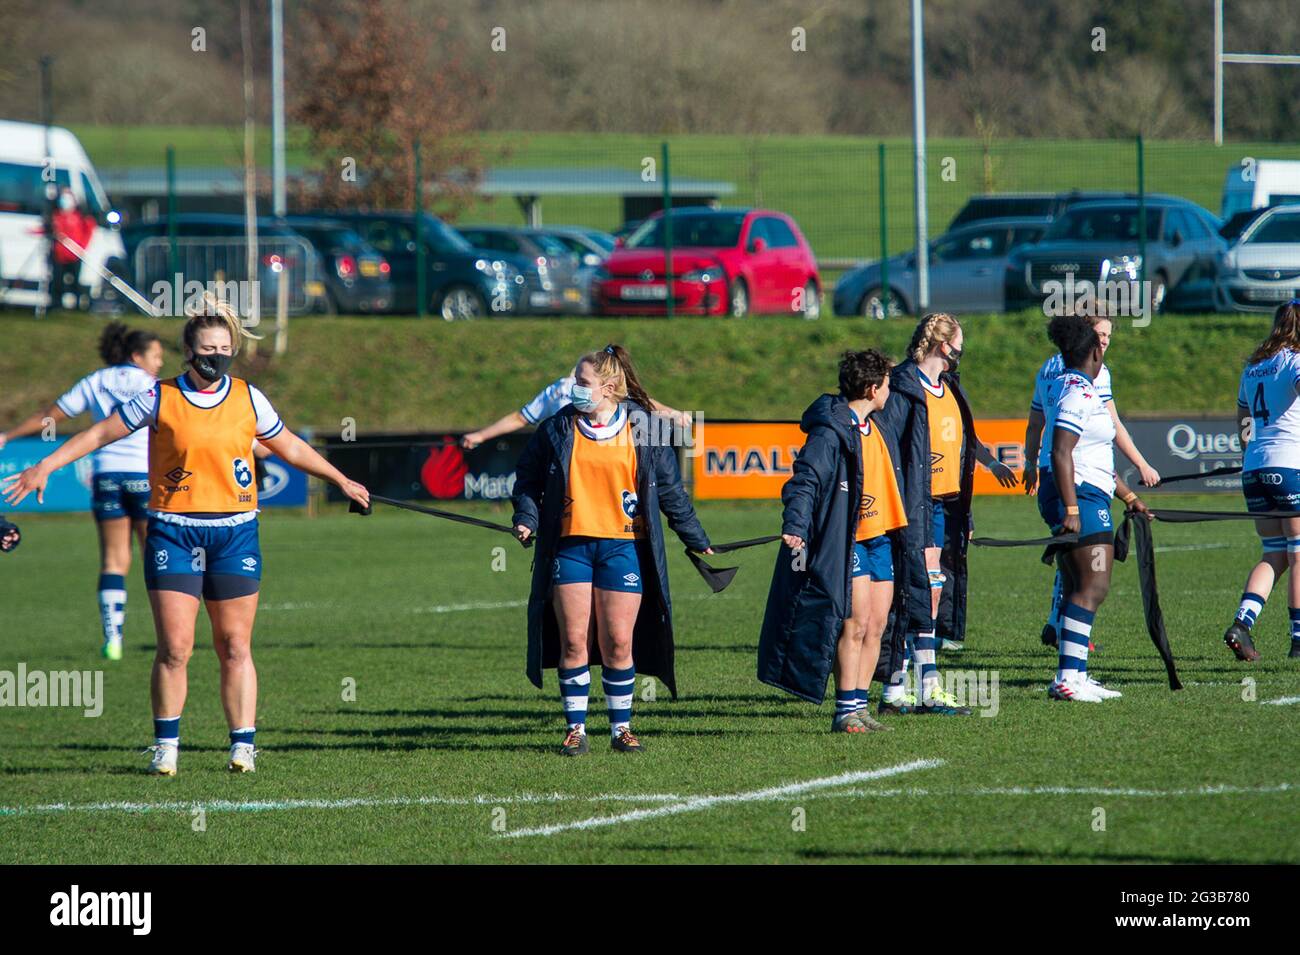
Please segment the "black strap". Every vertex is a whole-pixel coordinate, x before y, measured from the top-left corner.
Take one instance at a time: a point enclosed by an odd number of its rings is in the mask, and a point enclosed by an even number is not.
[[[1234,474],[1241,473],[1243,469],[1241,466],[1225,466],[1204,472],[1192,472],[1166,477],[1162,477],[1156,486],[1162,486],[1166,484]]]
[[[685,551],[687,557],[714,593],[721,592],[730,584],[738,572],[738,567],[715,568],[711,566],[698,554],[687,547]],[[734,542],[710,545],[715,553],[726,553],[774,542],[781,539],[781,535],[771,535]]]
[[[453,512],[389,498],[371,493],[370,497],[371,503],[377,502],[398,508],[437,517],[456,522],[514,535],[513,527]],[[368,516],[372,511],[371,507],[363,507],[353,500],[348,508],[350,512]],[[531,536],[524,546],[531,546]]]

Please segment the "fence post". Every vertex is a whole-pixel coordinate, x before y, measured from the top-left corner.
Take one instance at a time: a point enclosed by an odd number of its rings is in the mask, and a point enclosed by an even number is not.
[[[175,151],[174,146],[168,144],[166,148],[167,230],[169,249],[169,282],[174,282],[179,271],[179,258],[176,225]],[[178,292],[174,291],[171,297],[173,301],[179,300]]]
[[[886,181],[886,147],[883,141],[878,146],[879,211],[880,231],[881,279],[881,319],[888,319],[889,311],[890,295],[887,242]]]
[[[1138,239],[1140,264],[1139,269],[1139,288],[1145,291],[1146,271],[1146,215],[1143,136],[1139,133],[1136,138],[1138,213]]]
[[[416,248],[416,277],[417,317],[423,318],[425,314],[426,279],[425,270],[425,253],[422,236],[422,214],[423,210],[422,191],[421,143],[417,140],[414,144],[414,228]]]
[[[672,207],[669,143],[665,140],[661,144],[664,220],[666,312],[666,317],[671,319],[673,315],[672,236],[670,218]]]

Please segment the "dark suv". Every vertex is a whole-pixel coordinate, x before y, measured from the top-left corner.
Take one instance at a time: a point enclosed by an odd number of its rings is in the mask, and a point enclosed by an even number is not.
[[[425,250],[425,308],[447,320],[493,315],[519,314],[523,307],[524,278],[519,269],[499,255],[476,249],[455,230],[432,214],[424,213],[421,220],[421,236]],[[388,261],[391,267],[393,312],[413,314],[416,310],[418,260],[413,212],[331,212],[324,215],[347,223]]]
[[[1113,191],[1073,190],[1068,192],[1050,193],[1011,193],[978,195],[970,197],[948,226],[949,230],[975,222],[1012,217],[1039,217],[1056,218],[1073,206],[1083,202],[1110,200],[1136,199],[1136,194]]]
[[[1136,198],[1082,203],[1071,207],[1053,222],[1039,242],[1014,250],[1007,262],[1005,276],[1006,305],[1009,310],[1040,305],[1051,293],[1045,286],[1052,281],[1112,281],[1136,280],[1142,274],[1151,285],[1151,300],[1155,311],[1165,307],[1212,310],[1218,261],[1228,245],[1217,231],[1221,223],[1210,213],[1194,203],[1178,197],[1155,195],[1146,197],[1145,264],[1139,240],[1139,205]]]

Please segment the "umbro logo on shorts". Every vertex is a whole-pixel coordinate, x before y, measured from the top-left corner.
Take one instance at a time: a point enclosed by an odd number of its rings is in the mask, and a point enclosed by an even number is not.
[[[255,569],[258,563],[256,559],[251,557],[245,557],[242,562],[245,570],[247,571],[251,571]]]
[[[623,576],[623,580],[627,583],[628,586],[633,586],[639,581],[639,577],[637,574],[629,572]]]

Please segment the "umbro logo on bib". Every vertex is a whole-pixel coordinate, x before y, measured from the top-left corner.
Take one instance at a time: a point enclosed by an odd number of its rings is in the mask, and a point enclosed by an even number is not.
[[[935,452],[931,452],[930,460],[931,466],[938,464],[944,457],[942,453]]]
[[[187,471],[177,466],[163,476],[174,484],[178,484],[182,481],[191,476],[192,472]]]

